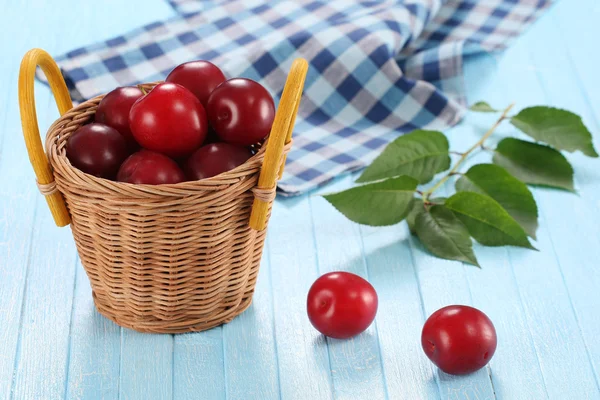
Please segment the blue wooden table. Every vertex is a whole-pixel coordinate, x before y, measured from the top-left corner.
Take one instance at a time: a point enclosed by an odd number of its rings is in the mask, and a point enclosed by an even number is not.
[[[100,316],[94,309],[89,284],[76,253],[70,230],[55,228],[43,197],[37,192],[21,134],[17,102],[17,77],[20,58],[30,47],[40,47],[57,54],[172,15],[170,7],[162,0],[1,0],[0,11],[0,234],[0,399],[305,399],[310,400],[331,399],[600,399],[600,160],[571,155],[579,195],[543,189],[533,190],[540,207],[539,252],[510,248],[475,248],[483,269],[433,258],[409,234],[405,224],[379,229],[362,227],[349,222],[316,194],[276,202],[253,305],[232,323],[203,333],[174,336],[142,334],[121,328]],[[600,3],[596,0],[563,0],[502,56],[484,56],[469,60],[464,68],[469,101],[485,99],[500,108],[514,100],[519,108],[536,104],[551,104],[579,112],[595,135],[595,146],[600,149]],[[441,306],[458,303],[476,306],[488,314],[496,326],[500,344],[489,367],[469,376],[455,377],[438,372],[420,349],[420,331],[426,317]],[[380,306],[376,322],[363,334],[349,341],[327,340],[312,328],[305,314],[306,292],[317,276],[332,270],[348,270],[368,278],[379,292]],[[492,122],[485,116],[471,117],[449,133],[453,147],[459,150],[474,142]],[[40,126],[45,130],[58,115],[49,91],[41,85],[36,87]],[[350,176],[326,187],[327,192],[350,186]]]

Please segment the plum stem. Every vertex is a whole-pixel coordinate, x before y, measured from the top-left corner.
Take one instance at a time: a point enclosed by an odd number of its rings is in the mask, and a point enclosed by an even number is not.
[[[459,168],[462,164],[473,151],[481,147],[484,143],[493,133],[500,124],[506,117],[514,105],[514,103],[508,106],[503,112],[502,114],[490,129],[477,142],[461,155],[460,159],[458,160],[450,171],[431,188],[428,190],[423,192],[423,197],[424,201],[427,201],[430,195],[436,190],[452,176],[456,174]]]

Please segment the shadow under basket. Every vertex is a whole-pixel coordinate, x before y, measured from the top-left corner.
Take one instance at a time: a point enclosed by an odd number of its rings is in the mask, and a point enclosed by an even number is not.
[[[66,156],[65,148],[69,136],[84,124],[92,121],[101,95],[73,108],[65,83],[54,60],[44,50],[32,49],[22,60],[19,81],[19,97],[24,136],[40,190],[45,196],[58,227],[70,224],[80,258],[91,284],[94,302],[99,312],[121,326],[143,332],[178,333],[205,330],[230,321],[246,309],[251,303],[259,268],[271,206],[275,196],[276,183],[282,172],[286,154],[291,145],[291,136],[307,70],[307,62],[302,59],[295,60],[288,76],[270,135],[265,143],[251,159],[235,169],[208,179],[165,185],[135,185],[102,179],[86,174],[72,166]],[[35,66],[40,66],[48,79],[62,116],[49,129],[44,153],[37,125],[33,93]]]

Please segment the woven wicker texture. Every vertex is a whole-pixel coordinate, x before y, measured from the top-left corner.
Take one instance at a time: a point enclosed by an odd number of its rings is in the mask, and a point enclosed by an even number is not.
[[[70,136],[82,125],[91,121],[103,96],[99,96],[74,108],[58,65],[46,51],[37,48],[27,51],[21,63],[19,77],[19,106],[24,138],[38,187],[45,197],[57,227],[71,225],[79,255],[91,283],[94,301],[100,313],[122,326],[145,332],[175,333],[205,330],[231,320],[250,305],[255,285],[277,181],[283,171],[286,155],[290,148],[293,128],[308,68],[306,60],[299,58],[293,61],[282,93],[269,138],[262,146],[254,146],[255,155],[235,169],[208,179],[171,185],[134,185],[97,178],[74,168],[67,159],[65,147]],[[48,130],[45,153],[40,138],[35,106],[34,79],[37,66],[41,68],[48,79],[61,116]],[[145,89],[149,90],[156,84],[145,84]]]
[[[90,280],[95,303],[100,313],[122,326],[145,332],[175,333],[205,330],[231,320],[250,305],[257,277],[266,231],[256,231],[248,226],[254,196],[271,204],[275,191],[255,189],[264,155],[264,146],[245,164],[224,174],[200,181],[158,186],[125,184],[102,179],[86,174],[71,166],[66,156],[65,146],[69,136],[85,123],[91,121],[102,95],[78,106],[65,114],[50,127],[46,141],[46,151],[53,170],[57,187],[64,197],[72,220],[71,227],[81,261]]]

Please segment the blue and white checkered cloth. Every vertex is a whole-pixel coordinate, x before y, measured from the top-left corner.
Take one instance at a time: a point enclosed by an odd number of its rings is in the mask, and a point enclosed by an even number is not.
[[[285,194],[298,194],[314,188],[345,172],[362,168],[373,160],[387,144],[403,133],[419,128],[442,130],[458,122],[464,110],[462,62],[465,55],[502,49],[549,5],[549,0],[171,0],[179,15],[164,22],[156,22],[103,42],[77,49],[57,58],[76,100],[86,99],[121,86],[164,79],[177,64],[196,59],[212,60],[230,77],[241,76],[260,81],[278,100],[293,58],[305,57],[310,65],[303,99],[294,134],[295,142],[279,187]]]

